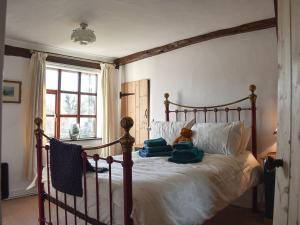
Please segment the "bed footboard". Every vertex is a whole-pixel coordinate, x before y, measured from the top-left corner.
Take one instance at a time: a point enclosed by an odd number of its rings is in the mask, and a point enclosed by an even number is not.
[[[134,123],[131,117],[124,117],[121,121],[121,126],[124,130],[124,135],[119,139],[113,142],[99,146],[87,148],[83,148],[82,156],[83,178],[83,197],[84,207],[80,211],[78,204],[78,197],[65,194],[51,188],[49,172],[50,170],[50,163],[49,159],[50,153],[49,145],[43,145],[43,137],[50,139],[44,132],[42,129],[42,119],[38,118],[35,119],[35,123],[37,127],[35,131],[37,156],[37,180],[38,198],[39,216],[38,221],[39,225],[53,224],[60,225],[60,219],[64,217],[63,224],[78,224],[80,219],[82,224],[106,225],[99,220],[101,215],[100,208],[100,203],[99,188],[101,188],[98,179],[98,169],[100,161],[107,163],[108,169],[108,184],[109,196],[106,197],[109,199],[109,224],[112,225],[114,220],[113,207],[112,180],[112,165],[115,163],[120,164],[123,168],[123,192],[124,212],[123,225],[132,225],[133,223],[131,218],[132,204],[132,168],[133,164],[132,157],[132,147],[135,140],[130,134],[129,132]],[[96,212],[94,217],[89,215],[88,210],[88,194],[89,188],[87,184],[87,175],[86,160],[91,158],[95,163],[95,185],[93,190],[96,190]],[[105,158],[101,157],[97,154],[89,155],[89,151],[108,147],[119,144],[120,144],[122,148],[123,160],[116,160],[112,155]],[[43,182],[43,169],[46,170],[47,177],[47,181]],[[46,158],[44,160],[42,156],[46,154]],[[47,164],[43,166],[43,159]]]

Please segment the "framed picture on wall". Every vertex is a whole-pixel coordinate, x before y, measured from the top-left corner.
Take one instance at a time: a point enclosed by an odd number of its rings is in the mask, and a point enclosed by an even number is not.
[[[3,83],[3,92],[2,101],[5,103],[21,103],[21,81],[16,81],[4,80]]]

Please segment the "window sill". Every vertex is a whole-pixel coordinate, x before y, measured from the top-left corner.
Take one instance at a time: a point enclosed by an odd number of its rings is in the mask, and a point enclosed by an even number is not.
[[[62,140],[62,142],[70,144],[74,144],[82,146],[84,148],[86,148],[98,146],[102,145],[102,138],[84,138],[86,139],[70,140]]]
[[[88,141],[102,141],[102,138],[79,138],[78,140],[66,139],[60,139],[61,142],[73,142]]]
[[[81,147],[86,148],[98,146],[102,145],[102,138],[86,138],[84,139],[74,140],[68,139],[70,140],[66,139],[60,140],[61,141],[68,144],[73,144],[83,146]],[[45,145],[49,145],[50,144],[49,142]]]

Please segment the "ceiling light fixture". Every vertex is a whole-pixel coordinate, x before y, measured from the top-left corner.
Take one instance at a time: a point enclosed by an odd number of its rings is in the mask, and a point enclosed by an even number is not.
[[[96,34],[95,36],[94,31],[88,28],[88,24],[84,23],[81,23],[79,28],[74,29],[71,36],[71,40],[75,41],[73,42],[78,42],[82,45],[86,45],[90,43],[92,43],[96,41]]]

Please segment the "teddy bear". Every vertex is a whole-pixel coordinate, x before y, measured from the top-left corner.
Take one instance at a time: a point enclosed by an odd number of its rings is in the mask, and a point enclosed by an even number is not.
[[[180,134],[180,136],[176,138],[173,144],[174,145],[178,143],[179,142],[192,142],[192,135],[193,133],[191,129],[186,128],[182,128]]]

